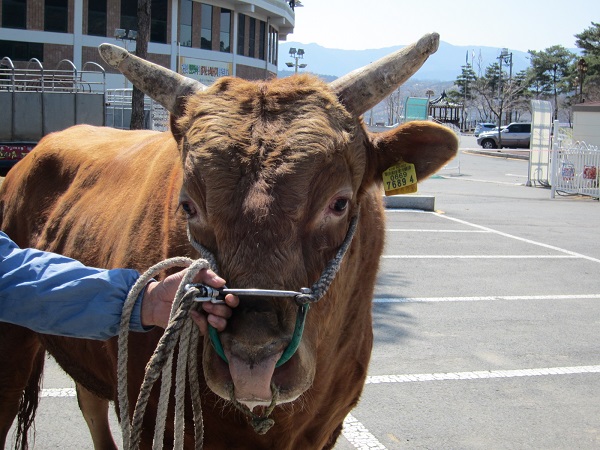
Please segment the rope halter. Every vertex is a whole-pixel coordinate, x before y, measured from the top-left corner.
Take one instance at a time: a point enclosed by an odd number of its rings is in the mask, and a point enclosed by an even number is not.
[[[329,261],[318,280],[309,288],[302,288],[298,291],[292,291],[261,289],[231,289],[227,288],[217,289],[199,284],[187,285],[188,289],[195,292],[195,300],[199,302],[210,301],[214,303],[222,303],[226,294],[230,293],[240,296],[253,296],[287,298],[294,298],[298,306],[297,316],[294,331],[290,342],[280,358],[276,363],[275,368],[279,367],[286,363],[295,353],[301,342],[306,318],[310,304],[318,302],[326,293],[340,268],[344,257],[351,243],[357,227],[359,213],[359,209],[351,220],[345,237],[334,258]],[[209,324],[209,336],[214,349],[223,361],[228,364],[217,330]],[[213,254],[193,238],[188,227],[188,237],[193,246],[206,260],[215,262],[212,268],[216,273],[216,260]]]

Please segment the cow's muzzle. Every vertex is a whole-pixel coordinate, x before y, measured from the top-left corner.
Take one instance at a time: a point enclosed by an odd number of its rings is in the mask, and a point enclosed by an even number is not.
[[[241,297],[256,296],[265,297],[294,298],[298,304],[298,310],[292,339],[275,365],[276,368],[286,363],[295,353],[301,343],[306,317],[310,303],[316,301],[309,288],[301,288],[300,292],[295,291],[277,290],[250,289],[215,288],[202,284],[190,284],[186,286],[187,291],[196,290],[194,301],[199,302],[205,302],[209,301],[213,303],[221,304],[225,303],[224,299],[227,294],[233,294]],[[225,363],[229,363],[221,343],[219,335],[216,329],[209,324],[209,336],[216,353],[220,356]]]

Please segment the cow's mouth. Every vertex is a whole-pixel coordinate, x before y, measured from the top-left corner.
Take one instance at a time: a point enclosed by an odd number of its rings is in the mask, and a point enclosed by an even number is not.
[[[294,402],[311,383],[303,373],[300,355],[294,355],[282,366],[276,368],[276,363],[283,352],[276,353],[256,365],[233,355],[225,349],[229,363],[227,363],[215,354],[214,350],[211,346],[209,362],[207,381],[212,391],[223,399],[241,403],[253,411],[261,408],[270,406],[275,396],[277,404]]]

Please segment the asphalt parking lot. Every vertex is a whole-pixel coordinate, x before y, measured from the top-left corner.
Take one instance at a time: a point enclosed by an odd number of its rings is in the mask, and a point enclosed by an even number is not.
[[[600,447],[599,397],[600,391],[600,282],[600,246],[598,228],[600,209],[598,202],[581,196],[551,200],[547,190],[523,186],[527,179],[527,161],[461,153],[461,175],[454,169],[422,184],[421,194],[435,195],[437,212],[388,211],[387,246],[382,262],[374,306],[375,344],[369,375],[360,405],[353,411],[344,432],[347,441],[339,441],[335,449],[365,448],[474,449],[488,448],[589,449]]]
[[[375,342],[368,380],[360,403],[347,419],[343,433],[335,449],[516,449],[592,449],[600,447],[600,233],[600,203],[585,197],[561,197],[551,200],[549,190],[527,187],[527,160],[461,153],[449,167],[420,186],[420,194],[435,196],[435,211],[387,210],[387,243],[375,292],[374,313]],[[37,419],[35,449],[91,449],[91,442],[78,409],[71,381],[50,361],[44,382],[44,393]],[[113,415],[113,429],[118,436],[118,427]]]

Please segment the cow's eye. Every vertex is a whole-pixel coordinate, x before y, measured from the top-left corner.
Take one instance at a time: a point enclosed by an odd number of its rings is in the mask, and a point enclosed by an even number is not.
[[[189,219],[190,218],[196,215],[196,211],[193,205],[189,202],[184,201],[182,202],[181,203],[181,207],[187,215]]]
[[[330,206],[330,208],[334,213],[339,214],[343,213],[347,208],[349,203],[349,199],[347,198],[338,198],[334,200]]]

